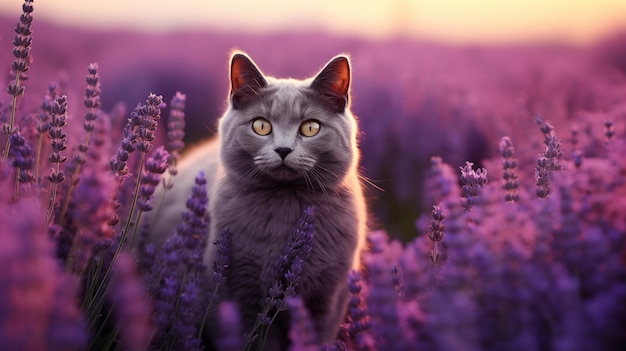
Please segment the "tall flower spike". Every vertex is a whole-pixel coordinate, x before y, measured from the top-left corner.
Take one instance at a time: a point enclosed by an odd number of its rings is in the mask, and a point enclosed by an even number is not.
[[[473,169],[473,163],[467,161],[464,167],[460,167],[461,171],[460,179],[462,184],[461,192],[462,200],[462,205],[465,210],[468,211],[474,206],[481,192],[481,188],[488,183],[487,172],[483,167],[476,170]]]
[[[219,318],[220,322],[218,325],[220,333],[218,340],[218,349],[224,351],[239,351],[244,349],[243,341],[242,339],[240,314],[237,307],[237,303],[228,301],[230,302],[222,302],[219,306]]]
[[[551,136],[546,147],[546,151],[544,153],[540,154],[537,160],[537,166],[535,170],[535,174],[537,189],[536,193],[539,198],[544,199],[550,195],[551,191],[551,178],[552,172],[561,170],[560,159],[562,158],[561,143],[555,136]]]
[[[3,125],[3,134],[7,136],[7,140],[3,155],[3,164],[8,158],[12,140],[8,137],[14,132],[17,98],[24,94],[25,88],[22,82],[27,79],[26,73],[29,69],[30,59],[31,61],[30,52],[32,44],[32,34],[31,27],[33,19],[32,13],[33,9],[32,0],[26,0],[22,6],[23,12],[15,28],[16,35],[13,42],[14,47],[13,52],[15,59],[11,65],[12,70],[15,75],[15,79],[9,83],[7,90],[8,94],[12,97],[11,109],[9,122]]]
[[[503,176],[503,183],[502,187],[506,192],[504,197],[506,202],[515,202],[519,201],[519,195],[517,191],[519,187],[519,182],[515,170],[517,167],[517,159],[514,158],[515,154],[515,150],[512,142],[509,137],[505,136],[500,141],[500,153],[502,158]]]
[[[166,170],[168,166],[167,161],[169,158],[169,153],[160,145],[153,153],[151,157],[146,160],[145,167],[141,180],[140,196],[138,203],[138,207],[141,211],[146,212],[152,210],[151,200],[154,193],[161,180],[161,176]]]
[[[193,341],[188,345],[185,340],[190,338],[189,327],[200,324],[200,316],[189,311],[198,310],[200,302],[197,297],[191,298],[195,288],[200,288],[201,282],[199,278],[206,268],[203,263],[203,254],[206,248],[207,240],[207,224],[205,216],[208,200],[205,175],[201,172],[196,179],[196,184],[192,189],[192,194],[186,203],[187,209],[182,215],[183,221],[177,228],[174,234],[167,239],[157,259],[158,267],[149,279],[153,283],[149,288],[155,300],[155,313],[153,319],[158,328],[154,342],[159,345],[166,336],[178,345],[180,350],[196,345]],[[175,309],[178,297],[182,293],[186,293],[188,298],[184,309],[180,310]]]
[[[60,153],[67,148],[66,141],[66,135],[63,128],[66,126],[67,114],[67,97],[64,95],[56,97],[52,107],[52,112],[48,134],[51,140],[51,144],[52,152],[48,159],[53,165],[50,174],[47,178],[51,185],[51,189],[50,201],[48,211],[48,218],[50,218],[56,204],[56,198],[58,185],[65,180],[65,175],[60,165],[68,159]]]
[[[97,64],[93,63],[88,66],[88,75],[86,76],[87,86],[85,96],[84,105],[89,109],[85,116],[83,125],[85,132],[85,137],[84,142],[78,145],[78,152],[73,156],[67,169],[67,173],[71,174],[71,179],[69,183],[69,187],[65,196],[65,200],[61,211],[60,222],[62,222],[69,204],[73,191],[78,179],[82,165],[86,162],[86,154],[89,149],[92,131],[94,130],[98,110],[100,106],[100,87]]]
[[[610,142],[615,134],[615,131],[613,121],[609,120],[608,120],[604,122],[605,128],[605,134],[607,142]]]
[[[183,140],[185,133],[184,134],[185,120],[185,111],[186,95],[179,92],[177,92],[170,102],[170,114],[167,126],[167,144],[166,148],[170,155],[168,173],[173,176],[177,174],[176,166],[180,156],[180,151],[184,148],[185,144]],[[170,188],[174,185],[171,182],[166,185]]]
[[[128,174],[127,162],[131,153],[137,150],[142,153],[148,152],[152,147],[152,142],[155,138],[154,133],[158,124],[157,122],[160,118],[160,108],[163,102],[162,97],[154,94],[150,94],[145,105],[139,103],[128,119],[123,131],[124,135],[119,148],[115,156],[110,162],[111,170],[119,175],[123,176]]]
[[[58,84],[53,82],[49,84],[48,91],[43,100],[41,107],[41,111],[38,115],[39,122],[37,124],[36,128],[38,135],[39,133],[35,162],[35,180],[39,185],[40,181],[39,173],[41,156],[44,146],[43,142],[45,134],[48,133],[50,126],[50,121],[52,114],[52,109],[55,99],[58,95]]]
[[[75,227],[75,236],[71,250],[71,268],[76,272],[82,272],[92,255],[93,248],[98,241],[112,239],[114,232],[109,223],[114,216],[113,203],[113,196],[116,185],[112,174],[108,172],[102,172],[94,167],[86,167],[82,173],[81,180],[77,185],[73,200],[76,205],[68,209],[69,216]]]
[[[430,253],[430,257],[433,264],[437,264],[441,254],[439,251],[438,243],[443,240],[444,234],[444,227],[443,223],[444,218],[443,213],[440,207],[435,205],[432,211],[432,218],[429,227],[430,232],[428,236],[433,243],[433,248]]]
[[[306,308],[300,296],[296,296],[287,298],[287,303],[290,314],[290,323],[289,338],[291,342],[290,351],[313,351],[319,350],[319,346],[317,343],[317,337],[314,325],[309,312]]]
[[[348,279],[348,289],[350,293],[348,308],[348,334],[355,345],[357,350],[367,350],[372,349],[372,341],[369,337],[368,332],[370,327],[369,314],[362,296],[361,275],[358,271],[351,270]]]
[[[16,179],[15,198],[16,201],[18,197],[21,184],[27,184],[33,182],[34,178],[32,171],[34,162],[31,155],[32,154],[32,150],[18,129],[10,136],[12,145],[11,152],[12,166],[16,168],[17,175]]]
[[[539,126],[540,130],[544,136],[544,144],[547,146],[551,137],[554,136],[554,128],[552,124],[548,121],[544,121],[542,117],[540,115],[536,117],[536,121]]]
[[[121,342],[125,349],[132,350],[146,350],[150,343],[154,329],[150,320],[151,308],[148,298],[144,290],[143,285],[137,274],[133,259],[125,253],[121,253],[115,264],[110,296],[115,313],[116,325],[119,329]]]
[[[582,150],[578,147],[579,142],[578,138],[579,130],[577,126],[573,126],[571,131],[572,135],[571,142],[573,150],[571,156],[572,154],[572,160],[576,168],[580,168],[582,164],[583,158],[584,156]]]
[[[264,338],[258,338],[262,335],[265,328],[270,328],[272,322],[280,312],[287,309],[287,305],[286,298],[295,296],[305,264],[311,253],[315,225],[313,224],[314,214],[314,207],[307,207],[303,212],[295,229],[284,248],[281,256],[279,256],[274,265],[270,275],[263,278],[267,283],[271,284],[268,290],[267,295],[264,301],[263,311],[258,313],[256,322],[250,331],[246,333],[244,337],[247,350],[251,346],[258,340],[258,347],[263,348]]]

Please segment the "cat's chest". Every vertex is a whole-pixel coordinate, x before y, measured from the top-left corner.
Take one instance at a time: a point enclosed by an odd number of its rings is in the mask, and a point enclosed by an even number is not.
[[[298,222],[305,209],[313,206],[315,214],[314,219],[319,235],[332,235],[336,232],[345,232],[354,228],[355,214],[352,210],[351,198],[348,193],[333,193],[332,197],[327,194],[318,194],[299,189],[277,187],[273,189],[242,189],[232,185],[221,186],[221,191],[217,192],[211,215],[214,230],[221,231],[228,228],[234,236],[243,236],[260,246],[282,245],[296,228]]]

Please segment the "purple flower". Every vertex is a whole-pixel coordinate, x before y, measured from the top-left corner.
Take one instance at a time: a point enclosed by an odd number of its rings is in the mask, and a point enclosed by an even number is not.
[[[556,137],[551,136],[547,141],[546,151],[539,156],[537,160],[537,165],[535,170],[535,174],[537,189],[536,193],[539,198],[544,199],[548,197],[552,191],[551,188],[551,178],[553,172],[561,170],[560,159],[562,158],[561,143]]]
[[[68,214],[74,226],[74,231],[76,236],[70,256],[74,272],[82,272],[92,255],[93,246],[99,241],[113,238],[114,230],[109,222],[115,217],[113,195],[116,188],[116,182],[110,173],[103,172],[93,167],[88,167],[83,170],[80,182],[76,186],[72,199],[72,206],[68,208]]]
[[[291,342],[289,349],[291,351],[308,351],[319,350],[319,346],[317,343],[317,337],[314,325],[309,312],[304,304],[301,297],[297,296],[292,296],[287,298],[287,304],[290,315],[290,321],[289,338]]]
[[[610,142],[615,134],[615,131],[613,121],[609,120],[608,120],[604,122],[605,128],[605,132],[606,140]]]
[[[184,148],[185,144],[183,140],[185,134],[184,130],[185,124],[185,111],[186,95],[179,92],[177,92],[170,102],[170,113],[167,125],[167,144],[166,149],[170,154],[169,167],[168,172],[172,175],[176,175],[177,173],[176,165],[180,157],[180,151]],[[170,183],[169,185],[170,189],[174,185]]]
[[[169,153],[161,146],[153,152],[152,156],[146,160],[145,165],[141,179],[140,196],[138,202],[138,208],[142,211],[146,212],[152,210],[151,200],[154,193],[161,180],[161,175],[164,173],[168,166],[167,161],[169,157]]]
[[[18,129],[10,137],[12,147],[10,151],[12,162],[12,166],[16,168],[16,172],[18,172],[18,182],[22,184],[27,184],[34,181],[33,166],[34,161],[31,155],[32,151],[31,147],[26,142],[26,141]],[[15,186],[19,188],[19,185]]]
[[[460,167],[461,171],[460,179],[462,184],[461,192],[462,200],[462,205],[465,210],[468,211],[475,205],[482,188],[488,182],[487,177],[487,172],[483,167],[476,170],[473,169],[473,163],[466,161],[465,167]]]
[[[218,349],[222,351],[239,351],[244,349],[241,328],[241,318],[236,302],[226,301],[220,304],[218,310],[219,322],[218,327],[220,332],[218,340]]]
[[[369,334],[370,324],[369,313],[365,305],[365,302],[362,295],[361,274],[357,271],[352,270],[349,274],[348,281],[348,287],[350,294],[348,309],[348,333],[357,350],[369,350],[373,347],[371,338]]]
[[[0,264],[2,268],[0,272],[0,321],[0,343],[4,349],[15,350],[82,349],[85,345],[86,338],[85,327],[77,303],[78,281],[67,277],[53,256],[53,246],[44,234],[47,223],[42,215],[44,211],[42,204],[33,197],[25,198],[8,206],[5,197],[8,189],[3,186],[1,198],[3,206],[0,216],[1,227],[0,232]]]
[[[441,255],[438,247],[438,243],[443,240],[444,232],[444,226],[442,223],[444,219],[443,213],[440,207],[435,205],[433,206],[431,222],[429,228],[430,231],[428,235],[429,238],[434,244],[433,248],[429,254],[432,262],[437,265],[439,259]]]
[[[145,105],[138,104],[128,120],[124,128],[124,136],[114,158],[110,162],[110,166],[112,171],[121,176],[128,175],[128,169],[127,164],[130,154],[136,150],[142,153],[148,152],[152,147],[152,142],[155,138],[154,133],[158,124],[157,122],[160,118],[160,107],[162,103],[162,97],[154,94],[150,94],[147,99]]]
[[[114,309],[116,324],[118,328],[122,345],[129,350],[146,350],[150,343],[154,328],[151,322],[150,317],[152,309],[149,302],[143,286],[137,274],[135,265],[132,258],[124,253],[120,253],[115,263],[113,279],[111,283],[110,298]]]
[[[388,237],[381,231],[370,233],[368,240],[371,246],[371,250],[364,258],[365,267],[369,275],[370,284],[369,289],[369,294],[366,299],[371,323],[371,332],[378,347],[387,350],[406,350],[408,346],[401,331],[398,313],[396,306],[398,297],[394,289],[392,281],[391,268],[387,259]]]
[[[303,213],[299,220],[298,225],[290,237],[284,249],[282,254],[275,262],[271,277],[266,277],[266,281],[279,281],[283,279],[289,271],[296,271],[301,272],[302,267],[311,253],[314,230],[313,218],[314,214],[314,207],[308,207]],[[291,273],[289,279],[296,287],[299,281],[299,277],[295,276]]]
[[[207,224],[205,215],[208,199],[206,189],[206,180],[202,172],[196,179],[196,184],[192,189],[192,194],[187,203],[187,210],[182,215],[182,221],[173,235],[167,239],[158,257],[156,266],[152,272],[148,272],[148,280],[151,284],[149,289],[155,300],[155,308],[154,321],[158,329],[154,342],[157,346],[167,337],[174,341],[180,350],[193,350],[200,346],[194,335],[198,335],[196,327],[201,322],[202,314],[197,314],[198,310],[202,311],[198,294],[203,283],[201,279],[203,273],[206,268],[203,263],[203,256],[207,243]],[[179,306],[175,311],[174,306]]]
[[[512,141],[509,137],[503,137],[500,141],[500,153],[503,160],[502,162],[503,174],[503,183],[502,188],[506,191],[505,198],[505,202],[515,202],[519,201],[519,195],[517,190],[519,187],[519,182],[515,171],[517,167],[517,160],[514,158],[515,152]]]
[[[11,67],[16,78],[10,82],[7,88],[8,94],[13,97],[12,102],[9,122],[2,125],[3,135],[9,136],[15,132],[15,119],[17,98],[24,95],[25,87],[21,82],[27,80],[26,72],[29,70],[29,65],[31,60],[30,53],[32,42],[32,36],[31,27],[33,19],[32,13],[33,11],[32,0],[26,0],[22,6],[23,12],[15,29],[16,35],[13,42],[13,53],[15,57]],[[3,162],[7,160],[11,146],[11,141],[8,137],[6,144],[3,154]]]

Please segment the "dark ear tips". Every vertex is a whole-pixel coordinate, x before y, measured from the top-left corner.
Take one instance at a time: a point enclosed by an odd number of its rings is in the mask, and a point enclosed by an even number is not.
[[[351,79],[351,74],[350,61],[348,57],[344,55],[339,55],[329,61],[326,65],[314,79],[311,85],[311,88],[326,98],[336,112],[343,112],[347,105]]]
[[[247,102],[251,101],[254,97],[258,96],[258,92],[267,85],[267,83],[262,73],[247,54],[240,52],[235,52],[231,58],[230,74],[231,88],[231,100],[235,109],[243,107]]]

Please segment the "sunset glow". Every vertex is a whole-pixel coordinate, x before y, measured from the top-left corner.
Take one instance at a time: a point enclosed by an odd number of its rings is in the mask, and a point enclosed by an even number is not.
[[[166,31],[178,29],[207,28],[232,31],[262,32],[318,30],[345,35],[373,38],[384,38],[401,36],[453,43],[480,43],[546,41],[557,40],[580,44],[589,43],[623,27],[626,22],[626,0],[558,0],[546,2],[538,0],[518,1],[475,0],[471,1],[450,0],[432,1],[419,0],[367,1],[350,0],[338,2],[330,0],[294,2],[285,0],[214,2],[204,2],[193,0],[157,3],[147,0],[124,1],[120,0],[83,2],[72,0],[59,0],[52,2],[37,2],[35,13],[38,18],[43,18],[65,25],[77,25],[101,28],[132,28],[147,31]],[[20,8],[18,0],[0,2],[0,14],[18,15]]]

